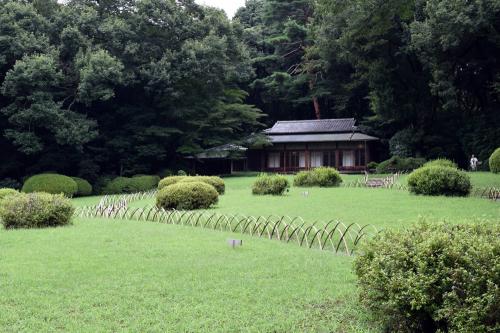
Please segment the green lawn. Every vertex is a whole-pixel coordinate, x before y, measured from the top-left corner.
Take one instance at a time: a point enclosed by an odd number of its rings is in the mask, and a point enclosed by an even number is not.
[[[352,269],[353,258],[258,238],[189,227],[175,226],[150,222],[77,219],[73,226],[58,229],[0,231],[0,332],[104,331],[193,332],[380,332],[357,301],[356,282]],[[308,221],[337,219],[347,223],[372,224],[380,228],[403,228],[423,217],[428,220],[473,223],[479,220],[500,223],[500,203],[478,198],[457,198],[416,196],[400,190],[354,188],[293,188],[283,197],[253,196],[250,189],[255,177],[226,177],[226,191],[214,211],[231,214],[301,216]],[[500,175],[479,173],[471,175],[475,186],[499,186]],[[74,198],[76,206],[96,205],[102,197]],[[226,240],[232,237],[243,238],[244,246],[235,250],[228,247]],[[154,204],[153,198],[132,203],[137,207]],[[359,175],[343,176],[346,181],[358,179]]]
[[[226,179],[226,194],[220,197],[219,204],[213,210],[223,213],[258,216],[277,215],[300,216],[309,222],[339,220],[347,224],[354,223],[374,225],[378,228],[397,228],[407,226],[424,218],[431,221],[447,221],[455,223],[473,222],[479,220],[485,220],[494,223],[500,221],[500,204],[486,199],[471,197],[466,198],[417,196],[401,190],[354,188],[300,188],[292,187],[284,197],[262,196],[255,196],[251,194],[251,187],[254,177],[232,177]],[[131,203],[134,208],[154,204],[154,198]],[[479,172],[473,179],[485,183]],[[493,181],[500,179],[500,175],[487,178]],[[344,178],[353,179],[360,176],[350,175]],[[308,195],[303,194],[307,191]]]
[[[235,235],[213,231],[146,222],[98,220],[77,220],[75,225],[63,228],[39,230],[0,231],[0,332],[110,332],[114,331],[149,332],[377,332],[357,303],[355,288],[355,277],[351,270],[352,258],[298,247],[294,245],[243,236],[244,247],[232,250],[225,241]]]

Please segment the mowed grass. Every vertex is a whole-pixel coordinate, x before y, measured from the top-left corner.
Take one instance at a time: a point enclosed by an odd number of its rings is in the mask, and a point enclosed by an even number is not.
[[[226,240],[236,235],[194,228],[135,221],[77,220],[74,225],[57,229],[0,231],[0,332],[9,332],[270,332],[378,332],[357,302],[355,277],[352,271],[352,258],[298,247],[294,245],[238,235],[245,246],[232,250]]]
[[[226,194],[220,197],[218,205],[211,210],[228,214],[239,214],[253,216],[285,215],[293,217],[300,216],[310,224],[316,221],[325,222],[332,220],[339,220],[346,224],[357,223],[362,225],[370,224],[380,228],[397,228],[406,227],[423,219],[430,221],[447,221],[453,223],[473,223],[479,221],[484,221],[494,223],[500,222],[500,203],[489,200],[473,197],[460,198],[439,196],[435,197],[413,195],[403,190],[352,188],[303,188],[291,187],[289,192],[282,196],[256,196],[251,194],[251,187],[256,177],[230,177],[225,179],[226,185]],[[496,182],[500,179],[500,175],[475,173],[473,178],[476,183]],[[140,207],[154,204],[154,198],[131,203],[132,207]],[[360,177],[359,175],[344,176],[344,181],[350,181]],[[291,182],[293,177],[289,176]]]

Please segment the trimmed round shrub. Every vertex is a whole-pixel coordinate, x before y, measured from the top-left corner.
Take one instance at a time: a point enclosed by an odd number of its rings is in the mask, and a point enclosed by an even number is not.
[[[500,328],[500,295],[499,291],[500,275],[500,226],[491,224],[467,225],[431,224],[421,223],[416,226],[398,231],[386,230],[362,245],[354,264],[360,292],[360,300],[374,314],[374,318],[381,321],[387,332],[497,332]]]
[[[500,148],[497,148],[492,154],[489,159],[489,167],[491,172],[496,173],[500,173]]]
[[[188,175],[187,172],[186,172],[183,170],[178,170],[177,173],[178,176],[186,176]]]
[[[308,171],[303,171],[298,173],[294,178],[294,186],[305,187],[319,186],[322,187],[334,187],[338,186],[342,183],[342,179],[339,173],[336,169],[332,168],[325,167],[321,167]]]
[[[70,224],[74,212],[74,208],[71,202],[71,200],[62,195],[54,195],[46,193],[20,193],[9,198],[9,200],[4,201],[0,210],[0,218],[5,228],[39,228],[60,226]]]
[[[158,185],[160,181],[160,177],[156,175],[136,175],[138,176],[133,176],[130,180],[129,188],[135,193],[136,192],[142,192],[149,191],[155,189]]]
[[[448,159],[441,158],[439,159],[432,160],[428,162],[427,162],[423,165],[424,167],[431,166],[440,166],[447,167],[458,168],[458,165],[454,162]]]
[[[203,182],[213,186],[217,191],[219,195],[223,195],[225,192],[225,183],[223,179],[219,177],[213,176],[196,176],[192,177],[186,177],[180,180],[180,182]]]
[[[87,180],[77,177],[72,177],[72,179],[76,182],[78,190],[77,189],[76,196],[80,197],[85,196],[90,196],[92,193],[92,186]]]
[[[177,183],[183,179],[187,177],[188,176],[170,176],[161,180],[158,185],[158,190],[160,190],[170,185],[176,184]]]
[[[389,159],[380,163],[377,167],[376,172],[380,174],[387,174],[397,172],[401,172],[414,170],[422,166],[427,161],[422,158],[412,158],[414,157],[403,158],[398,156],[394,156]]]
[[[285,191],[289,188],[290,184],[287,178],[281,175],[273,175],[261,174],[256,180],[253,185],[252,189],[252,193],[256,195],[283,195]]]
[[[1,188],[0,191],[0,200],[2,200],[8,196],[19,194],[20,193],[16,190],[9,188]]]
[[[41,174],[30,177],[26,180],[22,188],[22,192],[28,193],[37,192],[43,192],[53,194],[63,194],[68,197],[71,197],[76,194],[78,190],[78,186],[76,182],[71,178],[63,175],[55,174]]]
[[[367,168],[371,170],[377,169],[377,168],[379,164],[377,162],[373,161],[372,161],[367,164]]]
[[[417,194],[428,195],[463,196],[467,196],[472,188],[469,176],[464,172],[455,168],[449,167],[431,166],[417,169],[410,174],[407,180],[410,192]]]
[[[156,198],[156,203],[157,207],[169,210],[173,209],[182,210],[207,209],[218,202],[218,194],[214,187],[204,182],[180,182],[167,186],[158,192]]]

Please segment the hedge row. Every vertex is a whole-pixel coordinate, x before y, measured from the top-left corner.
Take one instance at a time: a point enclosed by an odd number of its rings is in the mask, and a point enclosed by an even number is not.
[[[159,176],[153,175],[138,175],[131,177],[117,177],[108,182],[104,187],[102,191],[103,194],[122,194],[142,192],[153,190],[157,187],[160,180]]]
[[[376,167],[376,172],[380,174],[385,174],[397,172],[401,172],[413,170],[418,168],[422,166],[426,161],[425,159],[421,158],[416,158],[408,157],[410,158],[405,158],[394,156],[389,159],[378,164],[377,169]]]
[[[320,167],[312,170],[299,172],[294,178],[294,186],[303,187],[310,187],[314,186],[325,187],[334,187],[338,186],[342,183],[342,179],[339,173],[336,169],[327,167]]]
[[[158,190],[161,190],[166,187],[180,182],[200,182],[208,184],[214,187],[220,196],[225,193],[225,183],[223,179],[219,177],[213,176],[171,176],[163,179],[159,182],[158,186]]]

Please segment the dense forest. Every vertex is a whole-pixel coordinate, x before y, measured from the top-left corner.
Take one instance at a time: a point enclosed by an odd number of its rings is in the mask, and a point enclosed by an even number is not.
[[[199,6],[192,0],[70,0],[63,4],[53,0],[0,0],[0,179],[19,179],[30,174],[53,171],[94,180],[101,175],[130,175],[182,168],[184,156],[227,142],[252,143],[246,139],[277,120],[355,117],[366,132],[381,137],[382,157],[391,155],[452,158],[463,165],[471,153],[485,161],[500,141],[500,0],[249,0],[231,21],[222,10]]]

